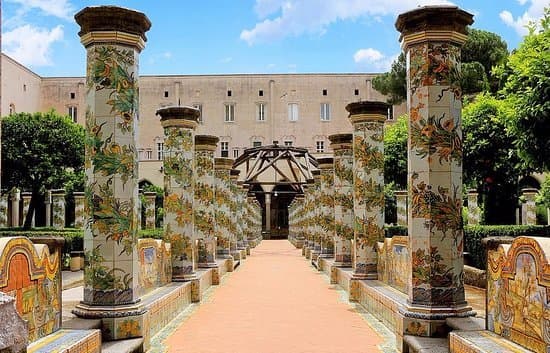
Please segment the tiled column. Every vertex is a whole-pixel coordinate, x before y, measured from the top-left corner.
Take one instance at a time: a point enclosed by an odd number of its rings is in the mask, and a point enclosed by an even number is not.
[[[355,264],[353,275],[353,279],[377,279],[377,242],[384,238],[384,159],[383,130],[389,106],[384,102],[366,102],[351,103],[345,108],[349,113],[349,117],[353,126],[353,164],[354,228]]]
[[[230,203],[232,198],[231,191],[231,187],[230,172],[233,164],[233,160],[228,158],[215,158],[214,162],[215,176],[215,218],[216,226],[215,231],[217,239],[217,255],[221,258],[231,258],[232,226],[232,222],[231,207]]]
[[[243,181],[237,181],[236,186],[237,198],[236,196],[237,206],[236,204],[237,209],[236,211],[238,224],[237,231],[237,250],[246,250],[248,245],[246,233],[246,223],[245,225],[246,217],[246,213],[247,209],[245,204],[246,198],[247,189],[243,188]]]
[[[15,188],[10,191],[11,212],[11,227],[19,227],[20,225],[20,214],[19,210],[20,206],[21,194],[20,190],[16,188]]]
[[[80,229],[84,227],[85,214],[84,199],[84,192],[74,192],[73,195],[74,195],[75,211],[75,219],[74,224],[75,228]]]
[[[468,192],[468,225],[478,225],[480,222],[480,215],[481,217],[480,210],[478,204],[478,194],[477,190],[473,189],[469,189]]]
[[[29,211],[31,199],[32,197],[32,192],[22,192],[21,194],[22,201],[23,203],[22,222],[24,225],[24,223]],[[34,213],[31,222],[31,227],[35,227],[35,215]]]
[[[214,154],[219,138],[214,136],[204,135],[195,135],[195,157],[196,171],[194,205],[194,237],[199,243],[198,267],[217,267],[216,258],[215,217],[215,187],[214,164]]]
[[[339,267],[351,267],[352,263],[351,252],[351,241],[354,235],[353,226],[354,219],[353,206],[353,163],[352,134],[337,134],[328,136],[329,138],[334,155],[334,206],[335,228],[334,248],[335,256],[334,266]]]
[[[3,192],[0,196],[0,227],[7,227],[9,226],[8,221],[8,194]]]
[[[144,326],[143,316],[145,312],[139,304],[138,257],[137,249],[138,189],[137,175],[138,171],[136,144],[138,120],[138,57],[146,41],[145,33],[150,27],[151,23],[143,13],[112,6],[86,7],[74,16],[81,28],[79,35],[87,52],[86,135],[85,155],[86,189],[86,225],[84,233],[85,265],[83,301],[73,311],[78,317],[101,318],[103,323],[102,339],[113,340],[143,336]]]
[[[163,167],[164,175],[164,241],[169,242],[171,247],[172,275],[172,281],[178,281],[191,280],[195,278],[196,262],[195,255],[193,207],[195,180],[195,151],[194,147],[195,141],[194,131],[198,125],[197,120],[201,113],[197,109],[189,107],[167,107],[158,110],[156,115],[160,115],[164,133]]]
[[[534,188],[522,188],[522,194],[525,200],[525,201],[522,205],[522,225],[536,225],[536,209],[535,200],[538,193],[538,190]]]
[[[52,194],[50,190],[48,190],[47,192],[46,190],[44,205],[45,203],[45,226],[48,227],[52,226],[52,199]]]
[[[334,171],[333,158],[329,157],[330,158],[319,158],[318,160],[321,173],[321,181],[320,190],[321,194],[320,201],[320,205],[321,215],[320,222],[322,230],[321,243],[321,257],[330,258],[334,257],[334,233],[335,229],[334,206]]]
[[[52,227],[57,229],[61,229],[65,227],[65,218],[66,214],[65,205],[65,190],[61,189],[51,190],[52,194]]]
[[[240,218],[242,215],[242,207],[240,207],[240,187],[237,180],[241,170],[231,169],[230,172],[230,197],[229,202],[230,208],[229,212],[231,225],[230,232],[230,252],[232,256],[236,259],[241,259],[236,255],[239,254],[239,250],[243,249],[242,240],[242,233],[240,230]]]
[[[321,174],[320,170],[315,170],[312,172],[314,179],[314,181],[311,192],[311,203],[310,228],[312,240],[311,254],[310,256],[313,261],[316,261],[318,256],[321,252],[321,239],[322,235],[320,223],[320,219],[322,215],[322,211],[320,206],[321,186]]]
[[[461,213],[462,209],[462,150],[460,68],[460,48],[467,38],[466,27],[473,23],[472,15],[453,6],[427,6],[399,15],[395,26],[401,33],[402,46],[407,56],[407,73],[409,124],[408,160],[409,204],[408,218],[409,246],[411,256],[408,298],[407,306],[402,310],[403,320],[403,330],[398,330],[397,335],[410,334],[424,336],[432,336],[445,333],[445,317],[473,315],[465,300],[463,281],[463,234]]]
[[[155,204],[156,194],[155,192],[147,191],[149,192],[144,192],[145,203],[144,208],[145,206],[145,229],[155,229],[156,225],[155,214]]]
[[[395,191],[396,201],[397,220],[397,224],[401,226],[407,226],[407,217],[408,211],[407,207],[408,197],[408,193],[406,190],[400,191]]]

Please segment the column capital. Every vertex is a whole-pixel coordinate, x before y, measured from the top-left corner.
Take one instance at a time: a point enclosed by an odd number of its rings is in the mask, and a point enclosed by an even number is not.
[[[363,101],[351,103],[346,106],[346,109],[349,113],[349,117],[352,124],[370,121],[375,122],[384,122],[386,119],[390,105],[386,103],[377,101]]]
[[[394,193],[396,196],[408,196],[408,191],[406,190],[398,190],[394,191]]]
[[[350,149],[352,148],[353,135],[350,133],[341,133],[339,134],[335,134],[328,136],[328,138],[330,142],[330,146],[333,150]]]
[[[328,169],[332,170],[333,168],[334,161],[333,157],[326,157],[322,158],[318,158],[317,160],[319,164],[318,166],[320,170],[328,170]]]
[[[395,23],[396,28],[401,34],[400,40],[404,51],[411,45],[429,41],[451,41],[461,46],[467,39],[467,26],[473,23],[473,15],[455,6],[425,6],[400,14]]]
[[[81,43],[86,47],[96,43],[117,43],[132,46],[141,51],[144,47],[147,40],[145,33],[151,28],[151,23],[145,14],[134,10],[115,6],[91,6],[83,9],[75,15],[76,22],[80,25],[81,29],[78,34],[81,39]]]
[[[178,127],[192,129],[194,130],[198,124],[198,119],[200,116],[200,111],[195,108],[187,106],[172,106],[168,107],[161,108],[156,111],[156,115],[158,115],[162,118],[160,120],[163,128],[174,127]]]
[[[216,148],[219,139],[217,136],[207,135],[195,135],[195,150],[207,150],[214,151]]]
[[[230,178],[233,180],[237,181],[239,174],[240,174],[240,170],[235,169],[231,169],[230,172]],[[238,182],[237,183],[237,185],[239,185]]]
[[[221,157],[219,158],[214,158],[214,168],[218,170],[232,170],[233,163],[233,159]]]
[[[146,191],[143,193],[146,198],[149,197],[156,197],[156,192],[152,191]]]

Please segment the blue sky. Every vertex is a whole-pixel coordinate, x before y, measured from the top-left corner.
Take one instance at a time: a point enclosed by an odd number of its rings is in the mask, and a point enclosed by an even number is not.
[[[152,29],[147,33],[148,43],[140,58],[140,73],[153,75],[168,74],[271,73],[350,72],[382,72],[387,70],[400,49],[394,23],[398,14],[420,5],[452,3],[476,15],[474,27],[498,33],[508,44],[509,50],[517,47],[526,31],[523,26],[530,20],[537,20],[542,16],[544,7],[550,6],[550,0],[422,0],[161,0],[115,0],[112,4],[131,8],[144,12],[152,22]],[[83,76],[85,72],[85,53],[77,34],[79,28],[72,17],[85,6],[106,4],[102,1],[60,0],[3,0],[2,5],[2,51],[11,56],[42,76]]]

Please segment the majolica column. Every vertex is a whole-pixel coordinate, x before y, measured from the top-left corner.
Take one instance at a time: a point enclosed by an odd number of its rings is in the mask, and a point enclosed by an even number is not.
[[[468,200],[468,225],[478,225],[480,222],[480,215],[481,217],[480,210],[478,204],[478,194],[477,190],[473,189],[470,189],[467,196]]]
[[[3,192],[0,196],[0,227],[7,227],[9,226],[8,221],[8,194]]]
[[[20,214],[19,210],[21,197],[20,189],[15,188],[10,191],[11,213],[11,226],[14,227],[19,227],[20,225]]]
[[[216,258],[216,246],[215,213],[216,209],[215,204],[214,154],[219,138],[214,136],[204,135],[195,135],[195,158],[196,168],[194,206],[194,238],[199,241],[198,256],[198,267],[217,267]]]
[[[52,224],[52,218],[51,220],[52,214],[52,194],[50,190],[49,190],[47,191],[46,191],[44,203],[45,205],[45,226],[49,228]]]
[[[353,275],[354,279],[377,279],[377,244],[384,236],[384,153],[383,138],[384,124],[389,106],[385,103],[364,101],[350,104],[345,108],[349,113],[349,117],[353,126],[353,181],[355,265]]]
[[[408,192],[405,190],[401,191],[400,189],[399,191],[395,191],[396,203],[397,220],[397,224],[401,226],[407,226],[407,212]]]
[[[155,227],[156,220],[155,219],[155,205],[156,193],[151,191],[146,191],[148,192],[144,192],[145,203],[146,204],[142,206],[145,208],[145,229],[154,229]]]
[[[25,221],[29,211],[31,199],[32,199],[32,192],[22,192],[21,195],[23,205],[22,220],[23,225]],[[31,222],[31,227],[35,227],[35,215],[34,213]]]
[[[522,205],[522,225],[536,225],[536,207],[535,200],[538,193],[538,190],[534,188],[522,188],[522,194],[525,200],[525,201]]]
[[[231,258],[231,242],[233,242],[232,219],[230,202],[232,198],[231,187],[230,172],[233,164],[233,160],[228,158],[214,158],[215,188],[215,218],[216,226],[215,230],[217,239],[217,255],[221,258]]]
[[[402,46],[407,56],[407,73],[409,124],[408,159],[409,205],[408,217],[409,247],[411,255],[408,300],[408,304],[402,313],[404,317],[402,334],[432,336],[443,330],[445,317],[472,314],[465,300],[463,281],[463,234],[461,213],[462,209],[462,150],[460,64],[460,48],[467,38],[466,27],[473,23],[472,15],[454,6],[427,6],[399,15],[395,26],[401,33]]]
[[[335,228],[334,246],[335,258],[334,266],[339,267],[349,267],[352,265],[351,252],[352,240],[354,235],[353,224],[354,220],[353,201],[353,161],[352,134],[337,134],[328,136],[334,155],[334,206]]]
[[[230,169],[230,197],[229,201],[230,211],[229,209],[230,214],[231,230],[230,228],[231,236],[230,251],[232,256],[236,259],[240,259],[241,256],[237,257],[240,249],[244,249],[242,243],[242,233],[240,229],[240,218],[242,215],[240,203],[240,187],[237,180],[241,170]]]
[[[61,229],[65,227],[65,218],[66,214],[65,209],[65,190],[61,189],[51,190],[52,194],[52,227],[57,229]]]
[[[311,207],[311,213],[310,224],[312,237],[311,260],[317,260],[318,255],[321,253],[321,245],[322,231],[320,223],[320,220],[322,216],[322,211],[320,206],[321,192],[321,170],[315,170],[312,172],[314,179],[312,190]]]
[[[109,340],[143,336],[143,308],[139,305],[138,256],[137,252],[138,186],[137,174],[138,170],[136,143],[138,120],[138,57],[145,44],[145,33],[150,27],[151,23],[143,13],[112,6],[86,7],[74,16],[81,28],[79,35],[87,53],[86,133],[85,158],[86,184],[86,227],[84,233],[84,246],[86,254],[83,301],[74,311],[78,316],[102,318],[104,327],[102,337]]]
[[[80,229],[84,227],[85,212],[84,201],[84,192],[74,192],[73,195],[74,195],[75,211],[75,219],[74,224],[75,228]]]
[[[163,239],[171,244],[172,280],[177,281],[191,280],[195,278],[196,263],[194,247],[194,228],[193,207],[195,184],[195,140],[194,131],[197,127],[200,111],[190,107],[168,107],[157,110],[157,115],[161,116],[161,124],[164,130],[163,168],[164,174],[164,232]]]
[[[321,257],[331,258],[334,254],[334,232],[335,228],[334,207],[334,171],[333,158],[319,158],[318,160],[321,173],[321,179],[320,190],[321,194],[320,201],[320,205],[321,215],[320,222],[322,230],[321,237]]]

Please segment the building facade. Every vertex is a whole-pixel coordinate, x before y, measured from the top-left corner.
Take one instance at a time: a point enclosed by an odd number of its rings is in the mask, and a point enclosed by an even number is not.
[[[365,73],[338,74],[253,74],[140,76],[140,114],[138,146],[140,165],[139,170],[140,180],[146,180],[156,185],[162,185],[162,174],[163,132],[159,117],[155,115],[157,109],[172,105],[188,105],[201,109],[202,117],[196,133],[214,135],[220,138],[215,157],[238,158],[246,148],[271,144],[277,140],[279,144],[306,147],[313,153],[323,154],[330,152],[328,136],[335,133],[350,132],[352,128],[345,110],[346,104],[363,100],[384,100],[383,96],[372,88],[372,79],[377,75]],[[52,109],[72,117],[74,121],[83,125],[85,117],[85,77],[41,77],[8,57],[2,54],[2,91],[4,92],[1,115],[19,112],[47,111]],[[389,119],[405,113],[404,105],[394,107],[388,113]]]

